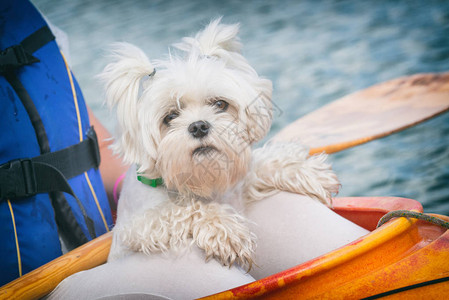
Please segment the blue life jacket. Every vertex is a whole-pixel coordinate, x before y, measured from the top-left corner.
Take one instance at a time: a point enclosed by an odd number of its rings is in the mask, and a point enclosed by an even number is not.
[[[0,126],[1,130],[0,141],[0,286],[46,263],[62,254],[60,238],[71,248],[78,246],[108,231],[113,225],[110,209],[98,167],[100,160],[95,132],[90,126],[86,106],[80,89],[43,18],[33,5],[28,0],[0,0]]]

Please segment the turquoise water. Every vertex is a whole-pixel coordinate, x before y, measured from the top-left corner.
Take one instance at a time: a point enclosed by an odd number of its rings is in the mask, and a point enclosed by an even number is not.
[[[344,95],[393,78],[421,72],[438,72],[449,71],[449,1],[238,1],[113,1],[33,0],[37,7],[56,25],[69,35],[71,64],[89,105],[110,130],[114,129],[113,119],[102,105],[102,87],[94,78],[106,64],[105,52],[111,42],[124,41],[134,43],[143,49],[152,60],[166,55],[168,45],[196,32],[211,19],[223,15],[225,23],[240,22],[244,53],[259,73],[273,81],[274,89],[273,100],[282,112],[275,120],[270,135],[294,120]],[[419,200],[427,212],[449,214],[449,112],[425,123],[391,136],[331,156],[334,167],[342,182],[341,196],[399,196]]]

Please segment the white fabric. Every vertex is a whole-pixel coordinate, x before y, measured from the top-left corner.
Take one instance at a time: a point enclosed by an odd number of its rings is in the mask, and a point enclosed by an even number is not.
[[[197,247],[193,247],[191,251],[180,257],[172,257],[161,254],[157,254],[150,256],[140,253],[135,253],[123,259],[111,262],[90,270],[78,273],[67,278],[49,295],[49,299],[95,299],[117,295],[137,293],[146,299],[142,294],[152,299],[150,295],[175,299],[192,299],[222,291],[254,281],[252,277],[236,267],[229,268],[222,267],[215,259],[205,263],[203,254]]]
[[[252,229],[258,237],[255,259],[257,264],[250,272],[252,277],[237,267],[227,268],[221,266],[215,259],[205,263],[203,252],[194,246],[191,251],[178,258],[160,254],[149,256],[137,252],[124,258],[72,276],[63,281],[51,295],[49,299],[94,299],[117,296],[111,299],[131,296],[143,299],[191,299],[212,294],[255,281],[253,277],[257,279],[279,272],[340,247],[368,233],[367,231],[341,217],[322,204],[305,196],[281,192],[251,206],[248,211],[248,216],[254,223]]]
[[[259,279],[282,271],[338,248],[370,232],[343,218],[324,205],[308,197],[284,192],[282,192],[263,200],[250,207],[248,214],[249,219],[254,222],[251,229],[258,238],[255,258],[257,266],[249,272],[254,278]]]

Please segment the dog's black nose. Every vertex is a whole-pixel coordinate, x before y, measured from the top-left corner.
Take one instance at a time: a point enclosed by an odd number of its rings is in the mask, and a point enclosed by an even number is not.
[[[208,122],[202,121],[197,121],[189,125],[188,130],[193,137],[197,138],[201,138],[207,135],[209,131],[210,127],[210,125]]]

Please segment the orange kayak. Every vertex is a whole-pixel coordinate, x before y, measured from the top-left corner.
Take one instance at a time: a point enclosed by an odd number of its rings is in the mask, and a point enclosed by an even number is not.
[[[415,200],[390,197],[374,197],[370,198],[334,198],[334,212],[373,232],[343,247],[300,265],[249,284],[210,296],[201,299],[247,299],[251,298],[272,299],[374,299],[389,297],[387,299],[440,299],[449,294],[449,230],[420,220],[403,218],[397,218],[376,229],[376,225],[381,217],[390,211],[399,210],[407,210],[422,212],[422,205]],[[448,222],[448,216],[433,215]]]
[[[419,202],[409,199],[390,197],[365,197],[361,198],[334,198],[334,209],[337,214],[373,232],[339,249],[292,268],[246,285],[203,298],[204,299],[247,299],[251,298],[272,299],[374,299],[388,297],[388,299],[440,299],[449,294],[449,230],[417,219],[397,218],[376,229],[379,219],[390,211],[403,210],[422,212],[423,208]],[[76,272],[94,267],[105,262],[108,254],[112,235],[108,233],[7,284],[0,288],[0,299],[37,299],[47,294],[66,277]],[[434,215],[448,222],[448,216]]]

